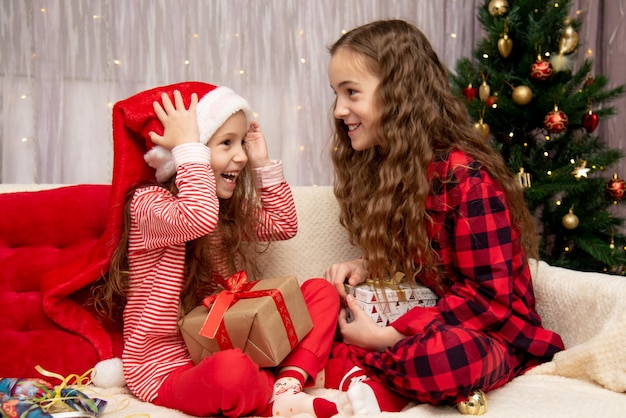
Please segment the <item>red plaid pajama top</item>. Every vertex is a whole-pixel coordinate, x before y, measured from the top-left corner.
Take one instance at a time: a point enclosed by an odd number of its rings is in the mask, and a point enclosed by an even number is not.
[[[547,360],[565,347],[559,335],[542,327],[540,318],[536,311],[531,275],[517,231],[513,228],[502,188],[479,164],[460,151],[454,151],[435,159],[430,168],[433,190],[427,200],[427,211],[434,218],[430,231],[432,244],[441,258],[441,267],[445,275],[445,290],[438,289],[432,278],[420,276],[418,280],[436,292],[440,298],[433,308],[414,308],[391,324],[395,329],[409,337],[382,352],[369,352],[350,346],[353,359],[362,364],[374,378],[383,382],[392,389],[414,400],[436,404],[443,402],[456,402],[469,396],[474,389],[491,390],[504,384],[528,368]]]

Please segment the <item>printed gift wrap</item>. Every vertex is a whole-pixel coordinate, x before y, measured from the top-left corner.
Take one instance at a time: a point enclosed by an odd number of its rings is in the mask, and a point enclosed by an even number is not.
[[[437,297],[433,291],[423,285],[403,280],[404,275],[400,273],[396,273],[392,279],[383,281],[381,285],[370,279],[363,283],[356,286],[345,285],[347,293],[353,295],[363,310],[380,326],[387,326],[414,307],[428,307],[435,306],[437,301]],[[353,319],[352,313],[348,310],[348,322]]]
[[[187,314],[180,323],[181,331],[194,363],[198,363],[203,358],[219,351],[232,348],[239,348],[261,367],[276,367],[309,332],[313,325],[296,276],[291,276],[248,282],[246,273],[241,271],[228,278],[224,284],[224,290],[206,298],[203,305],[196,308]]]

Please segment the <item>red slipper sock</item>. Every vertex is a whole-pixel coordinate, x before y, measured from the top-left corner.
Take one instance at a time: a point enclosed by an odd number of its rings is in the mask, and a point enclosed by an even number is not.
[[[303,392],[304,377],[298,372],[294,370],[288,370],[278,374],[274,387],[274,392],[270,401],[266,409],[259,415],[266,417],[274,416],[289,417],[300,414],[308,413],[320,418],[329,418],[339,413],[336,404],[325,399],[313,396]]]
[[[378,414],[382,412],[400,412],[410,403],[407,399],[392,391],[382,384],[369,378],[364,380],[355,382],[351,385],[347,392],[347,396],[352,407],[354,415],[369,415]]]

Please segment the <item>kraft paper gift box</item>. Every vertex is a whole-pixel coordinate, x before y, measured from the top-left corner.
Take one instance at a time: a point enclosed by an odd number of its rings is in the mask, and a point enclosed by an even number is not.
[[[370,279],[364,283],[354,286],[346,285],[346,292],[354,296],[361,308],[380,326],[387,326],[414,307],[428,307],[435,306],[438,298],[435,293],[425,286],[412,282],[402,281],[400,276],[388,281],[383,281],[381,286]],[[353,319],[352,313],[348,311],[348,321]]]
[[[231,348],[238,347],[261,367],[276,367],[309,332],[313,325],[296,276],[289,276],[248,282],[244,271],[232,276],[243,275],[245,280],[239,282],[234,290],[227,289],[206,299],[203,305],[197,307],[187,314],[180,322],[180,329],[193,361],[197,363],[203,358],[219,351]],[[211,314],[205,305],[210,305]]]

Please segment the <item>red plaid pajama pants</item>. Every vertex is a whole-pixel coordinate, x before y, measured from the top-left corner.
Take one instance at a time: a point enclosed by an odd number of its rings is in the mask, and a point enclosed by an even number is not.
[[[331,364],[336,365],[337,359],[342,361],[344,374],[356,365],[364,369],[367,376],[382,383],[395,392],[404,396],[409,400],[432,404],[455,403],[466,399],[476,389],[481,389],[486,392],[501,386],[513,378],[520,362],[506,344],[498,339],[481,332],[444,323],[443,318],[439,317],[429,323],[420,334],[405,338],[392,347],[382,352],[369,352],[357,347],[340,342],[335,343],[331,356]]]

